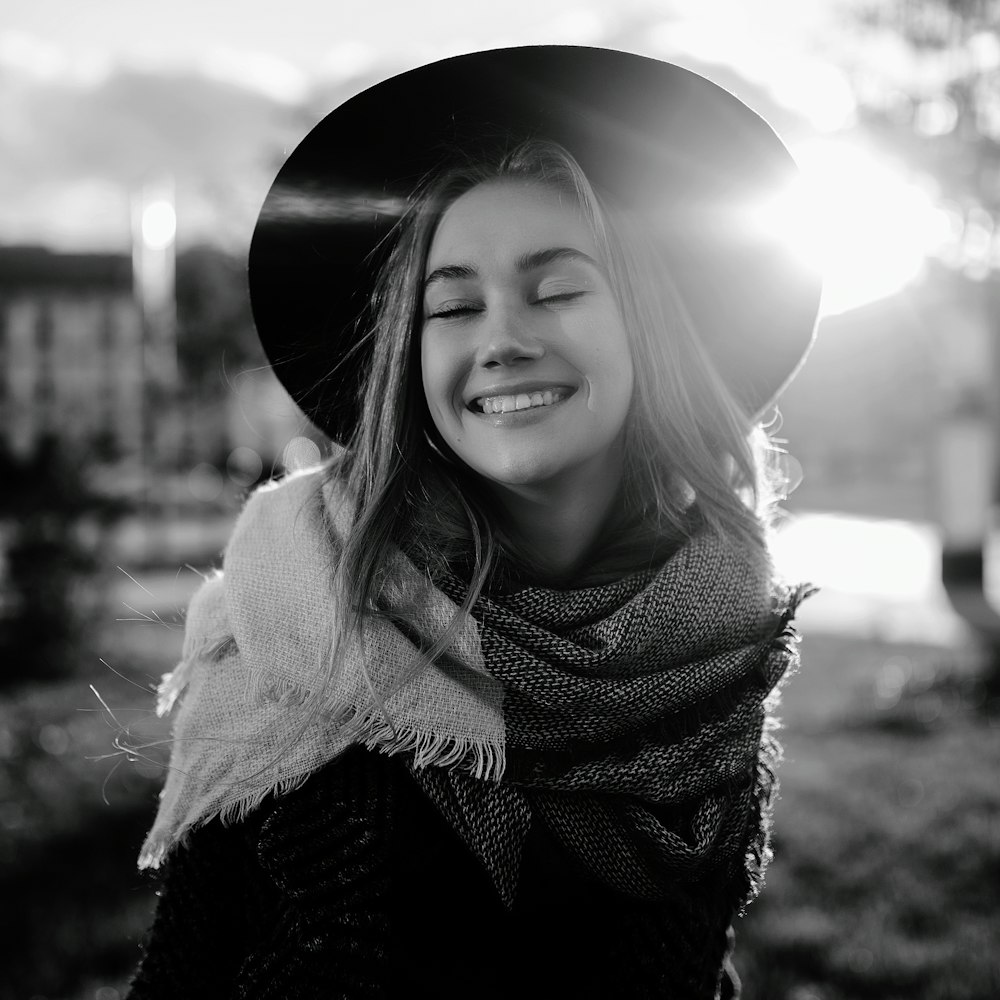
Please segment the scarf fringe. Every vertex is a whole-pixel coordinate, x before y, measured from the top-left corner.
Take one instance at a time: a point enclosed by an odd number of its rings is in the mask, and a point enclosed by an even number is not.
[[[138,861],[138,869],[158,869],[170,851],[177,846],[186,846],[192,832],[216,818],[225,826],[241,823],[263,803],[272,794],[279,797],[290,793],[303,786],[315,769],[311,768],[303,772],[261,786],[218,809],[210,811],[193,823],[185,824],[177,830],[164,832],[151,831],[141,850]]]
[[[270,796],[280,797],[295,791],[303,786],[315,769],[311,768],[301,773],[283,778],[268,786],[257,790],[252,794],[245,795],[237,800],[223,807],[218,814],[219,818],[223,825],[230,825],[234,823],[241,823],[252,813]]]
[[[419,732],[412,728],[404,729],[390,727],[380,716],[354,716],[345,725],[346,732],[337,732],[346,745],[360,741],[370,750],[377,750],[386,755],[413,752],[413,767],[420,769],[430,766],[447,767],[469,761],[470,773],[478,779],[499,781],[505,769],[504,746],[491,743],[476,743],[470,740]],[[217,817],[225,825],[244,822],[269,796],[282,797],[301,788],[316,768],[310,765],[303,772],[259,784],[235,800],[202,815],[196,822],[185,825],[174,831],[151,831],[141,850],[138,861],[139,870],[158,869],[174,846],[186,844],[192,830]],[[286,690],[286,694],[296,696],[298,692]],[[357,737],[352,739],[353,731],[357,731]]]
[[[149,834],[141,850],[137,863],[137,867],[139,871],[150,869],[159,869],[169,850],[176,843],[184,843],[186,832],[175,840],[168,835],[157,835]]]
[[[477,779],[498,782],[505,771],[505,749],[499,742],[481,742],[409,728],[392,727],[380,714],[373,714],[364,718],[359,727],[362,742],[369,749],[376,749],[385,754],[413,753],[413,767],[420,769],[430,766],[447,768],[467,762],[469,773]]]
[[[739,896],[737,900],[737,913],[741,918],[764,887],[766,870],[772,859],[771,834],[774,807],[779,795],[777,768],[783,758],[783,749],[777,735],[781,727],[780,719],[772,714],[780,697],[780,684],[798,669],[800,636],[792,620],[800,603],[817,592],[818,588],[810,584],[801,584],[789,590],[784,607],[780,611],[782,628],[771,641],[769,653],[761,662],[761,671],[773,685],[765,701],[765,716],[756,760],[747,827],[753,832],[745,850]]]
[[[468,762],[468,772],[479,780],[500,781],[505,771],[506,757],[503,741],[478,741],[470,737],[457,737],[411,726],[393,726],[377,708],[359,713],[356,707],[344,702],[323,705],[322,710],[326,722],[335,729],[338,739],[362,743],[370,750],[376,750],[388,755],[412,752],[414,767],[452,767]],[[271,703],[287,709],[300,709],[313,694],[307,687],[282,678],[267,675],[260,670],[248,672],[246,695],[251,704]]]
[[[754,783],[748,818],[748,826],[753,833],[746,847],[743,860],[743,870],[739,885],[739,895],[737,901],[737,914],[741,917],[745,915],[748,907],[760,894],[764,886],[766,870],[773,858],[773,850],[771,844],[771,832],[774,806],[778,798],[779,784],[775,770],[782,757],[782,748],[773,733],[778,727],[776,721],[768,719],[762,739],[755,767]]]

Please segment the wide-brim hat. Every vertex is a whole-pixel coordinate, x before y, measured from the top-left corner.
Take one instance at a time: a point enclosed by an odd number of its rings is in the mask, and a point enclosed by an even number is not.
[[[497,49],[449,58],[396,75],[347,100],[318,123],[285,160],[263,204],[249,251],[249,279],[252,309],[259,336],[276,375],[308,417],[335,440],[346,442],[358,420],[360,391],[372,355],[364,340],[364,315],[394,227],[422,179],[486,144],[513,145],[532,136],[558,142],[574,156],[598,193],[647,222],[702,341],[720,373],[749,414],[760,416],[800,367],[814,336],[821,282],[761,220],[761,208],[781,195],[798,175],[793,159],[770,126],[735,96],[700,75],[670,63],[625,52],[589,47],[545,45]]]

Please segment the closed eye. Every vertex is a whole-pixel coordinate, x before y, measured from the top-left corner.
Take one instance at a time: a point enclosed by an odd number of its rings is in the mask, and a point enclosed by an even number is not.
[[[427,315],[426,319],[454,318],[469,315],[480,311],[480,307],[471,305],[455,305],[441,308]]]
[[[475,304],[455,304],[442,306],[435,311],[427,314],[426,319],[453,319],[469,316],[483,311],[485,307]],[[540,305],[557,305],[571,302],[587,294],[588,290],[574,290],[536,297],[531,304]]]
[[[579,298],[587,294],[587,290],[573,290],[540,297],[535,300],[537,304],[556,304],[564,302],[570,302]]]

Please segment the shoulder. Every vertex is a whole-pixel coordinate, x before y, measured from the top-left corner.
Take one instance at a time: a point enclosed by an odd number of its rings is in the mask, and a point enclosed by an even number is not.
[[[250,538],[259,530],[275,528],[288,521],[305,517],[315,517],[324,507],[327,496],[332,500],[340,499],[342,493],[337,480],[330,472],[327,465],[323,464],[289,474],[280,479],[268,482],[256,488],[247,498],[236,522],[229,546],[239,539]]]
[[[238,567],[251,569],[263,563],[272,566],[307,547],[314,547],[318,539],[342,536],[348,531],[353,520],[353,512],[344,482],[335,460],[331,459],[321,465],[293,473],[263,485],[250,494],[236,522],[224,555],[224,567],[227,574]]]

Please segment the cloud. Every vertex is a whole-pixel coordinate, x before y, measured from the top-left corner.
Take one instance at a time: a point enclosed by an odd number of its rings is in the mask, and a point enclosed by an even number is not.
[[[104,249],[127,246],[129,233],[128,198],[149,176],[172,175],[177,188],[178,240],[184,244],[206,239],[244,247],[282,151],[302,130],[294,109],[255,90],[193,74],[155,74],[117,71],[99,86],[82,87],[24,76],[9,79],[0,92],[0,243],[41,243],[56,247]]]
[[[270,53],[224,47],[215,47],[199,60],[198,67],[202,74],[212,79],[250,89],[286,104],[299,104],[308,95],[310,83],[305,74],[287,61]]]
[[[70,51],[48,40],[26,32],[15,30],[0,31],[0,70],[41,83],[66,83],[80,85],[97,85],[107,78],[111,70],[111,61],[107,56],[95,50],[80,48]]]
[[[123,187],[102,178],[86,177],[58,183],[44,182],[22,188],[19,197],[6,202],[0,215],[0,232],[4,244],[41,244],[71,250],[127,252],[130,245],[130,215],[129,192]]]
[[[322,61],[319,74],[320,78],[330,82],[347,80],[367,72],[375,65],[377,58],[374,48],[368,44],[355,39],[341,42],[329,49]]]

